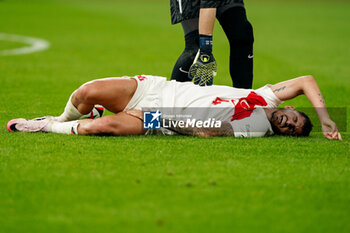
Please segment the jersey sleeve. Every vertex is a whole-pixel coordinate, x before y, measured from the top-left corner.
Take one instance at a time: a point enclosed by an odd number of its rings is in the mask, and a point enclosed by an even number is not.
[[[260,137],[269,136],[273,134],[273,130],[272,130],[270,122],[267,119],[265,112],[262,108],[257,108],[259,109],[255,109],[251,116],[249,117],[238,120],[235,120],[231,122],[230,123],[233,129],[235,138],[236,137],[242,137],[246,138],[255,137]]]
[[[255,90],[256,93],[260,95],[264,98],[268,105],[265,107],[270,108],[276,108],[281,104],[284,102],[282,101],[275,95],[270,87],[271,85],[269,84]]]

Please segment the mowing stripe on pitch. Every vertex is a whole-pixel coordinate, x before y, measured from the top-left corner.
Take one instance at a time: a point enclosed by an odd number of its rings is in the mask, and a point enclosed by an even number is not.
[[[32,53],[42,51],[47,49],[50,47],[50,43],[48,41],[38,38],[24,36],[12,34],[2,33],[0,33],[0,40],[15,42],[23,43],[29,45],[23,47],[5,50],[0,51],[0,56],[4,56],[19,55]]]

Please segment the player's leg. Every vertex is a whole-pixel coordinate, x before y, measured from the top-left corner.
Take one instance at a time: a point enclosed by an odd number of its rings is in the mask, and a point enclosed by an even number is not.
[[[124,112],[120,112],[115,115],[107,116],[95,119],[89,119],[79,120],[64,122],[60,122],[47,118],[42,120],[38,120],[16,119],[10,121],[7,126],[9,131],[13,132],[17,131],[26,132],[49,132],[63,134],[70,134],[93,135],[112,135],[116,136],[127,135],[140,135],[146,133],[142,126],[142,121],[138,118],[128,114]]]
[[[109,78],[105,79],[101,79],[92,81],[84,84],[75,91],[71,96],[68,101],[64,111],[57,119],[58,121],[62,122],[76,120],[82,116],[89,113],[93,109],[94,105],[98,104],[103,106],[110,111],[114,113],[117,113],[123,110],[131,99],[137,87],[137,82],[133,79]]]
[[[243,88],[251,88],[253,79],[253,44],[254,40],[252,27],[248,20],[247,20],[245,8],[240,6],[236,7],[233,6],[222,11],[221,12],[219,8],[217,17],[229,41],[230,45],[230,72],[233,84],[234,87]]]
[[[146,130],[143,127],[143,123],[140,119],[130,115],[124,112],[120,112],[115,115],[102,117],[97,119],[92,120],[88,119],[79,121],[79,124],[77,128],[77,134],[84,135],[102,135],[100,134],[107,135],[119,136],[128,135],[140,135],[145,134]]]
[[[198,20],[198,18],[193,18],[195,19],[191,19],[181,22],[185,37],[185,49],[177,60],[172,72],[171,79],[174,80],[182,82],[191,81],[188,77],[188,73],[191,65],[192,65],[197,52],[198,52],[199,46]]]

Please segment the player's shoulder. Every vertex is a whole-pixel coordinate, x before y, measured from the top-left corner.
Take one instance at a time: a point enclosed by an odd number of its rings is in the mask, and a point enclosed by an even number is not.
[[[272,108],[276,108],[281,104],[283,103],[273,92],[270,84],[268,84],[255,90],[253,91],[264,98],[267,103],[267,107]]]

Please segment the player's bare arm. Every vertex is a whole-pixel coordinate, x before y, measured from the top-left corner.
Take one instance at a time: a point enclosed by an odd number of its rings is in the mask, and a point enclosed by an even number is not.
[[[216,14],[216,8],[202,8],[200,9],[199,24],[199,34],[208,35],[212,35],[214,27]]]
[[[319,118],[322,125],[322,130],[325,137],[329,139],[342,140],[341,134],[338,131],[336,124],[330,119],[325,103],[324,99],[320,90],[313,76],[303,76],[298,78],[297,78],[278,83],[270,87],[274,93],[279,99],[283,101],[291,99],[303,94],[305,95],[313,106]]]

